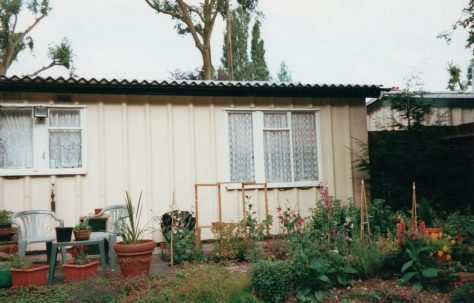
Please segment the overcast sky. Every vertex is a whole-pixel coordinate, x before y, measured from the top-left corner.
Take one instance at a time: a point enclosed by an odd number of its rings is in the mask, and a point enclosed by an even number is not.
[[[465,68],[470,58],[470,52],[464,48],[466,36],[464,31],[456,32],[450,45],[436,38],[437,34],[447,29],[458,19],[467,1],[454,0],[260,0],[259,8],[266,15],[262,26],[262,36],[265,42],[267,64],[272,74],[276,75],[280,62],[286,60],[295,81],[317,84],[380,84],[386,87],[403,86],[403,78],[414,72],[421,73],[426,90],[445,91],[448,77],[446,71],[447,62],[451,60]],[[8,75],[25,75],[48,63],[46,55],[48,45],[53,42],[57,43],[66,35],[72,43],[75,54],[76,72],[78,76],[88,78],[164,80],[169,78],[169,72],[176,69],[190,70],[202,65],[201,57],[190,36],[179,37],[174,29],[174,23],[169,17],[157,14],[141,0],[51,0],[52,12],[31,32],[35,42],[34,54],[28,51],[23,52],[9,70]],[[216,26],[213,37],[213,62],[216,69],[220,63],[224,25],[220,21]],[[44,72],[40,76],[68,76],[67,72],[57,66],[54,70]],[[30,21],[23,16],[23,26]]]

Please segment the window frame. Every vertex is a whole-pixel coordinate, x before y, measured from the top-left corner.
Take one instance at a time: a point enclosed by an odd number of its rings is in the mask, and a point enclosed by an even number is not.
[[[307,187],[319,187],[322,183],[322,158],[320,120],[320,108],[293,108],[289,109],[281,108],[277,109],[259,108],[226,108],[224,111],[224,132],[223,136],[225,144],[223,150],[225,157],[225,176],[226,180],[231,180],[230,162],[230,154],[228,121],[229,113],[251,113],[253,126],[253,139],[255,178],[255,184],[266,183],[265,169],[264,132],[273,130],[275,128],[264,128],[264,113],[283,113],[287,114],[287,129],[289,129],[291,158],[291,173],[292,181],[288,182],[281,182],[267,183],[267,188],[284,188]],[[292,128],[291,113],[304,113],[309,112],[315,114],[316,139],[318,174],[318,179],[313,181],[294,181],[294,164]],[[227,185],[227,189],[241,189],[241,182],[236,181],[232,181]],[[246,185],[246,189],[259,188],[263,188],[263,185]]]
[[[83,175],[87,174],[87,159],[86,155],[87,147],[87,134],[86,123],[87,106],[83,105],[67,105],[45,104],[6,104],[0,104],[0,108],[18,109],[31,108],[32,112],[33,126],[33,168],[27,168],[16,169],[8,168],[0,168],[0,176],[4,177],[27,176],[41,176],[64,175]],[[74,129],[81,130],[81,152],[82,168],[50,168],[49,141],[49,130],[54,129]],[[80,111],[80,127],[49,127],[49,120],[41,124],[36,123],[36,119],[33,115],[33,107],[43,106],[48,108],[48,117],[43,119],[49,119],[50,115],[50,109],[56,110],[59,109],[76,109]]]

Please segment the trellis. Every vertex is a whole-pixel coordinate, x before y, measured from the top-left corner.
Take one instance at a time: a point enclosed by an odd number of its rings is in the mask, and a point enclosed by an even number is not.
[[[194,185],[195,205],[196,229],[196,235],[197,239],[201,240],[201,228],[212,228],[212,225],[200,225],[199,214],[199,188],[204,187],[215,187],[217,190],[218,212],[218,223],[227,223],[222,221],[222,185],[229,184],[240,184],[242,198],[243,220],[245,225],[247,216],[246,203],[246,197],[245,193],[246,189],[250,186],[263,186],[264,193],[264,197],[265,217],[269,215],[268,200],[268,190],[267,183],[243,182],[235,183],[237,182],[219,182],[215,183],[197,183]],[[269,231],[267,227],[267,234]]]

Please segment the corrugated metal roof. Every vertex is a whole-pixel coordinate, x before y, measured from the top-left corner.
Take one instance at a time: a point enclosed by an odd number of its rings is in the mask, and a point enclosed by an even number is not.
[[[81,78],[62,78],[22,77],[14,76],[8,77],[0,75],[0,91],[34,91],[43,92],[123,94],[178,95],[205,95],[228,96],[265,96],[308,97],[379,97],[381,92],[385,90],[379,85],[349,85],[307,84],[299,82],[278,82],[256,81],[249,82],[235,81],[173,80],[153,81],[141,80]]]

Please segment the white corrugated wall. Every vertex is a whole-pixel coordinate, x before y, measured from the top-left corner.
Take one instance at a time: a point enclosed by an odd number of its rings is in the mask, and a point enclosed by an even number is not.
[[[143,190],[144,219],[151,219],[152,215],[160,215],[169,210],[174,192],[177,209],[189,210],[194,208],[194,184],[229,181],[224,179],[226,166],[224,151],[225,142],[224,108],[244,107],[288,109],[313,108],[320,110],[320,126],[323,181],[328,183],[331,195],[344,199],[358,195],[360,179],[360,174],[353,169],[351,149],[359,149],[354,139],[367,142],[366,108],[363,99],[340,100],[336,99],[228,97],[93,95],[72,95],[73,104],[86,105],[87,175],[67,176],[31,176],[8,178],[0,177],[0,208],[16,211],[31,209],[50,209],[50,185],[55,182],[56,206],[58,215],[65,220],[66,225],[71,226],[78,222],[79,216],[91,213],[93,209],[123,202],[126,189],[136,198]],[[273,189],[268,192],[270,212],[275,216],[277,204],[299,208],[307,216],[309,208],[314,207],[319,195],[316,188],[302,189],[291,188],[286,190]],[[209,225],[218,219],[216,191],[212,188],[200,190],[200,224]],[[237,222],[242,218],[241,191],[223,189],[223,220]],[[36,93],[22,93],[17,100],[2,100],[1,103],[30,103],[55,104],[56,94]],[[263,218],[264,208],[263,191],[249,190],[248,194],[256,206],[259,218]],[[203,238],[211,237],[209,231],[203,230]],[[279,232],[276,220],[272,232]],[[157,241],[162,238],[157,231],[154,236]]]

